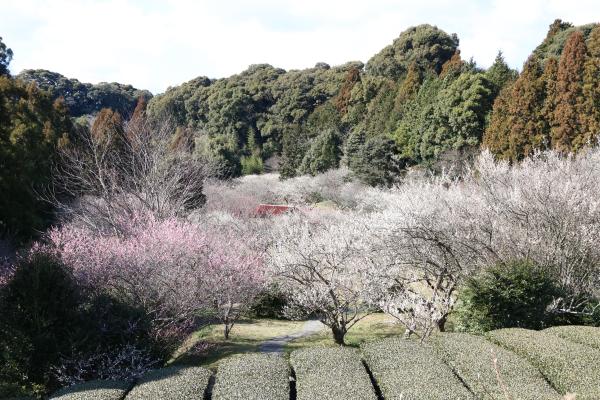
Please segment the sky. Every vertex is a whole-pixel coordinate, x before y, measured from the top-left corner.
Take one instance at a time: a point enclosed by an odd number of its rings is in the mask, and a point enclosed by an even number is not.
[[[550,23],[557,17],[578,25],[597,21],[600,17],[600,0],[488,0],[478,1],[456,0],[219,0],[213,1],[195,0],[2,0],[0,7],[0,35],[15,54],[10,68],[13,75],[24,69],[47,69],[84,82],[119,82],[150,90],[155,94],[198,76],[221,78],[243,71],[251,64],[266,63],[286,69],[310,68],[320,61],[335,65],[355,60],[366,61],[393,40],[408,27],[423,23],[435,25],[449,33],[457,33],[460,40],[461,55],[465,59],[473,58],[483,68],[492,63],[498,50],[502,50],[509,65],[520,69],[527,56],[544,38]]]

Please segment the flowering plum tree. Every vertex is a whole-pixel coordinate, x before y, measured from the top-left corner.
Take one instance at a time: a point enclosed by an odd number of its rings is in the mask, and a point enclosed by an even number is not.
[[[374,264],[370,256],[369,236],[363,231],[365,226],[339,213],[321,213],[310,216],[296,215],[281,217],[274,220],[273,243],[269,251],[270,259],[270,270],[288,296],[294,310],[305,316],[316,315],[322,323],[330,327],[336,344],[344,344],[344,338],[349,329],[369,312],[367,297],[373,275],[370,273]]]
[[[69,224],[49,232],[48,237],[50,242],[81,283],[94,290],[105,291],[115,294],[126,301],[142,307],[152,318],[156,335],[165,338],[179,338],[190,330],[199,310],[211,310],[213,306],[220,320],[225,323],[227,335],[240,312],[245,308],[262,286],[262,259],[238,237],[217,232],[177,218],[157,219],[151,214],[138,214],[134,218],[119,223],[123,230],[122,235],[100,235],[88,227]]]

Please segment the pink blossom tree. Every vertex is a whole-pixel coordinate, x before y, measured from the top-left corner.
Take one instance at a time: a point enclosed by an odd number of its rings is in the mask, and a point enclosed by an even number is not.
[[[124,235],[100,235],[92,229],[71,224],[50,231],[48,237],[50,244],[58,253],[66,265],[70,266],[79,282],[91,289],[110,293],[141,307],[150,315],[157,337],[179,339],[189,331],[200,310],[213,310],[226,325],[226,334],[230,331],[232,324],[262,285],[262,262],[242,240],[246,238],[229,235],[177,218],[157,219],[150,214],[141,214],[121,223]]]

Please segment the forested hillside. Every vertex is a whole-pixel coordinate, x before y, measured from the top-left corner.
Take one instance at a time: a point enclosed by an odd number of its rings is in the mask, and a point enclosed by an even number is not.
[[[500,54],[489,71],[480,70],[474,63],[461,60],[458,38],[430,25],[422,25],[405,30],[393,43],[371,58],[366,65],[361,62],[351,62],[335,68],[321,62],[311,69],[286,71],[267,65],[256,65],[239,74],[226,79],[214,80],[201,77],[171,89],[150,101],[148,109],[151,116],[170,115],[181,125],[203,131],[209,135],[209,144],[198,151],[207,152],[228,164],[230,174],[262,172],[264,162],[277,165],[272,157],[277,159],[282,177],[288,177],[308,173],[313,175],[338,166],[342,158],[363,180],[373,184],[386,184],[391,182],[396,172],[408,166],[422,163],[430,165],[445,155],[456,158],[478,147],[496,96],[506,83],[514,79],[517,73],[509,69]]]
[[[518,79],[503,89],[496,101],[490,124],[484,137],[484,145],[500,158],[519,160],[530,154],[533,150],[555,149],[565,153],[578,150],[597,141],[600,127],[600,28],[596,23],[577,27],[558,20],[552,24],[544,42],[537,47],[526,62]]]
[[[104,108],[110,108],[118,112],[125,117],[130,117],[140,97],[148,100],[153,96],[149,91],[137,89],[129,85],[117,83],[102,83],[96,84],[82,83],[75,79],[70,79],[56,72],[40,69],[36,70],[24,70],[15,77],[26,82],[35,82],[40,89],[48,92],[52,99],[63,98],[72,116],[76,117],[84,115],[95,114]]]
[[[550,27],[546,38],[532,53],[520,74],[508,67],[500,52],[489,69],[482,69],[472,60],[461,59],[458,37],[427,24],[409,28],[366,63],[355,61],[333,67],[321,62],[309,69],[288,71],[265,64],[253,65],[241,73],[221,80],[199,77],[154,97],[147,91],[116,83],[86,84],[46,70],[26,70],[13,77],[8,74],[8,65],[13,54],[3,43],[2,55],[3,93],[3,133],[1,151],[21,161],[41,159],[52,163],[57,137],[68,136],[70,122],[55,116],[48,116],[50,122],[34,116],[42,108],[48,113],[51,107],[75,117],[97,114],[109,107],[121,123],[131,117],[139,100],[139,111],[155,122],[167,121],[176,128],[174,142],[185,144],[195,160],[208,160],[218,167],[220,177],[277,171],[283,179],[305,174],[315,175],[342,165],[347,166],[356,178],[370,185],[392,185],[409,168],[416,166],[439,171],[471,158],[484,146],[501,159],[519,160],[537,150],[554,149],[564,152],[577,151],[596,140],[600,125],[600,29],[596,23],[577,27],[557,19]],[[30,178],[28,171],[41,165],[34,163],[10,173],[17,163],[3,162],[3,169],[8,175],[0,181],[9,193],[8,184],[19,188],[9,198],[16,204],[2,208],[49,209],[33,197],[47,182],[42,173]],[[0,221],[3,231],[18,232],[25,226],[44,226],[10,210]],[[19,114],[17,98],[41,99],[32,105],[31,113]],[[93,129],[92,121],[78,120],[79,129]],[[40,129],[45,131],[44,142],[30,140]],[[15,146],[29,149],[17,157]],[[14,180],[31,183],[26,186],[10,183]],[[15,90],[21,93],[17,97],[8,95]],[[62,128],[53,128],[59,120]]]

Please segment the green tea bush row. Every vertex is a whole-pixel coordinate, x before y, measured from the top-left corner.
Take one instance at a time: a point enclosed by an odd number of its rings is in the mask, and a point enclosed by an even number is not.
[[[571,325],[573,326],[559,326],[546,329],[544,332],[557,336],[570,341],[582,344],[599,349],[600,349],[600,328],[596,327]]]
[[[212,374],[210,370],[200,367],[170,367],[149,372],[139,380],[137,384],[126,397],[126,400],[186,400],[199,399],[203,398],[205,392]]]
[[[437,335],[433,340],[434,348],[442,359],[449,365],[478,398],[505,400],[507,391],[510,399],[521,400],[560,399],[559,395],[545,380],[538,370],[523,358],[488,341],[482,337],[461,333],[448,333]]]
[[[577,343],[566,340],[554,335],[538,331],[527,330],[519,328],[510,328],[488,332],[489,338],[500,345],[511,350],[527,359],[542,372],[548,381],[562,394],[575,393],[577,400],[600,399],[600,351]]]
[[[289,400],[290,370],[287,362],[282,356],[265,354],[248,354],[229,358],[219,365],[216,381],[212,395],[212,400]]]
[[[474,397],[453,373],[451,369],[438,358],[432,349],[416,342],[398,338],[391,338],[380,341],[369,343],[362,346],[363,355],[383,395],[386,400],[452,400],[473,399]]]
[[[130,382],[120,381],[108,381],[96,380],[64,388],[55,393],[50,399],[53,400],[119,400],[123,399],[125,395],[132,385]]]
[[[349,348],[336,347],[334,348],[314,348],[295,351],[291,355],[290,360],[296,375],[297,400],[348,400],[352,399],[375,400],[376,396],[368,374],[357,351]]]

